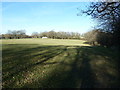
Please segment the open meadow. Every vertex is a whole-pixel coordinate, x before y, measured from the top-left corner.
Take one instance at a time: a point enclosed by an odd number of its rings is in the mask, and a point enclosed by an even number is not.
[[[57,39],[41,39],[37,38],[39,39],[12,39],[2,40],[2,82],[3,88],[96,88],[101,87],[105,88],[105,87],[109,88],[120,87],[120,70],[118,60],[119,62],[119,54],[118,52],[108,48],[97,46],[91,46],[87,44],[84,43],[87,41],[77,40]]]

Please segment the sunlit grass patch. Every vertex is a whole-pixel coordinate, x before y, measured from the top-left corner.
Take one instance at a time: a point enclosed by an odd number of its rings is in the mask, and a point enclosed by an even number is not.
[[[61,45],[68,46],[66,45],[71,46],[91,46],[88,44],[84,44],[85,41],[83,40],[79,40],[65,39],[42,39],[38,38],[40,39],[14,39],[2,40],[2,44],[32,44],[45,45]]]

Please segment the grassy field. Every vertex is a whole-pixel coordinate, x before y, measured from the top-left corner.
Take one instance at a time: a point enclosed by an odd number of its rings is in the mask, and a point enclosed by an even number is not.
[[[119,65],[118,60],[119,62],[119,53],[110,49],[102,47],[95,46],[91,46],[87,44],[83,44],[85,43],[85,41],[79,40],[75,40],[45,39],[13,39],[9,40],[2,40],[2,70],[3,88],[55,88],[82,88],[107,87],[109,88],[120,87],[120,74],[119,72],[120,70],[118,66]]]
[[[7,40],[3,40],[2,43],[5,44],[33,44],[46,45],[61,45],[68,46],[66,45],[72,46],[70,45],[75,46],[91,46],[87,44],[84,44],[85,41],[79,40],[75,40],[61,39],[9,39]]]

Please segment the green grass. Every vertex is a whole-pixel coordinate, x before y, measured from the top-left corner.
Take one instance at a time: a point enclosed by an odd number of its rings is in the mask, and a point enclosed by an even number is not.
[[[2,43],[5,44],[33,44],[46,45],[62,45],[66,46],[67,45],[72,46],[70,45],[74,46],[72,45],[76,46],[74,45],[78,46],[82,46],[80,45],[85,46],[90,46],[88,44],[84,44],[85,41],[81,40],[75,40],[61,39],[6,39],[8,40],[3,40]]]
[[[2,43],[2,70],[3,88],[55,88],[81,88],[108,87],[110,88],[115,87],[120,87],[120,80],[119,75],[120,77],[119,69],[118,64],[119,66],[118,60],[119,62],[119,53],[107,48],[95,46],[94,47],[87,44],[84,44],[85,41],[79,40],[73,40],[41,39],[12,39],[10,40],[3,40]]]

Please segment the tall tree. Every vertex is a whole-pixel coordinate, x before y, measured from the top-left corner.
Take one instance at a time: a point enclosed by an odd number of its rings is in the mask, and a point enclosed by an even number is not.
[[[98,20],[100,24],[99,26],[106,32],[111,32],[113,35],[114,40],[113,41],[114,45],[118,45],[119,47],[120,43],[120,28],[119,30],[120,26],[120,2],[93,2],[93,4],[92,2],[87,10],[83,10],[82,13],[89,15]]]

